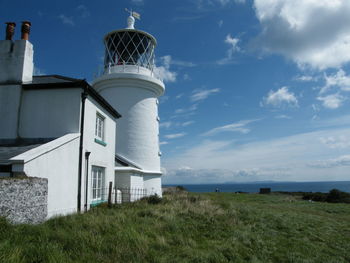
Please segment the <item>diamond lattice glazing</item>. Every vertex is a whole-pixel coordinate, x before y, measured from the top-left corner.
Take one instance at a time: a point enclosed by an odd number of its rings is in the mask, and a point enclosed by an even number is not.
[[[135,65],[147,68],[152,71],[154,67],[154,51],[155,45],[154,41],[150,37],[143,33],[136,31],[126,30],[116,32],[109,35],[105,38],[105,48],[106,48],[104,65],[105,69],[113,66],[120,65]]]

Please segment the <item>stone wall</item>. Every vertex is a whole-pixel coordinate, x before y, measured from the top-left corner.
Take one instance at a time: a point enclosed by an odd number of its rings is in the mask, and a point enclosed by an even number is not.
[[[11,223],[29,223],[33,224],[43,222],[47,216],[47,206],[48,184],[48,180],[44,178],[29,178],[4,178],[0,179],[0,216],[6,217]]]

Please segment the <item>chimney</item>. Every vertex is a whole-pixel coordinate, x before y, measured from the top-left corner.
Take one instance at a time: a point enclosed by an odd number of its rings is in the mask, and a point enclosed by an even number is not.
[[[30,32],[31,22],[27,21],[23,21],[22,23],[21,32],[21,39],[24,40],[29,40],[29,36]]]
[[[4,23],[8,26],[6,26],[6,40],[12,40],[12,36],[13,37],[16,25],[16,23],[14,22],[8,22]]]

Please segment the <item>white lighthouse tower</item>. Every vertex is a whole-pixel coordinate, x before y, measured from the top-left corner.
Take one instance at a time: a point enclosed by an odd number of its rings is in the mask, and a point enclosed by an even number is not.
[[[113,31],[104,36],[105,56],[103,74],[94,80],[93,87],[114,107],[118,109],[122,116],[116,127],[116,154],[115,183],[117,188],[144,189],[147,195],[156,194],[161,195],[161,179],[159,137],[158,97],[163,94],[165,89],[164,84],[155,71],[154,52],[156,45],[156,40],[152,35],[134,28],[135,18],[139,18],[138,14],[131,11],[127,21],[127,28]]]

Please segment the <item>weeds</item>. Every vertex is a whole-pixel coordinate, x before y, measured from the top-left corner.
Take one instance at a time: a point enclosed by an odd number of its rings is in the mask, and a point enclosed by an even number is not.
[[[152,197],[130,204],[117,205],[110,209],[106,207],[96,207],[87,213],[54,218],[40,225],[9,225],[4,218],[0,219],[0,262],[149,262],[350,262],[350,207],[345,204],[311,203],[296,199],[292,201],[284,195],[225,194],[192,194],[182,190],[166,195],[162,198]]]

